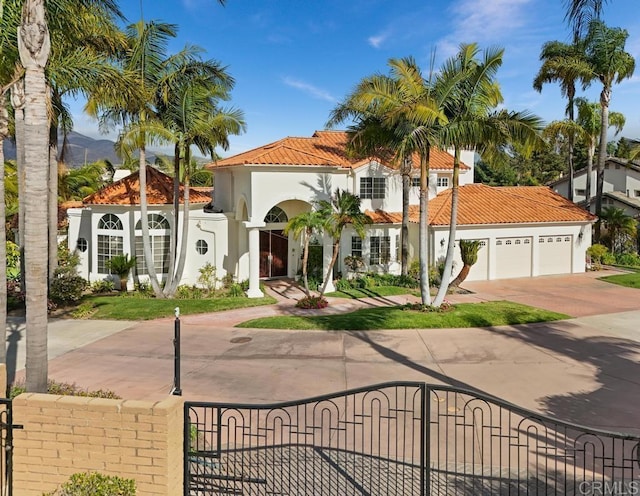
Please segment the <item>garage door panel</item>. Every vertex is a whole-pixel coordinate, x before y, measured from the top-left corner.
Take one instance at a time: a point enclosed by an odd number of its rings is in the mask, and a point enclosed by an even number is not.
[[[488,252],[488,239],[480,240],[481,246],[478,252],[478,258],[476,263],[471,267],[467,280],[469,281],[488,280],[488,265],[489,267],[488,259],[489,261]]]
[[[548,236],[540,236],[538,240],[539,275],[563,274],[572,272],[572,259],[573,235],[550,235]]]
[[[532,274],[532,237],[512,237],[510,238],[500,238],[495,240],[496,258],[496,279],[502,279],[524,277],[530,277]]]

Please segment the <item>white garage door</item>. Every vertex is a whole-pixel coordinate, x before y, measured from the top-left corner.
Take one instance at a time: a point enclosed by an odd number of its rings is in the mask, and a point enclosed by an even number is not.
[[[488,252],[489,252],[487,244],[488,240],[484,239],[479,241],[482,243],[478,252],[478,257],[477,261],[471,268],[469,274],[467,278],[468,281],[481,280],[488,280]]]
[[[524,277],[528,277],[532,275],[532,237],[513,237],[511,238],[500,238],[496,239],[496,279],[502,279]]]
[[[538,240],[539,266],[539,275],[561,274],[571,273],[572,263],[572,255],[573,237],[570,235],[540,236]]]

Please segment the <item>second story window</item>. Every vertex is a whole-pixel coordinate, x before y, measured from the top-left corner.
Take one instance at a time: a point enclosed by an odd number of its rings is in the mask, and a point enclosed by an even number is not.
[[[411,179],[412,183],[412,187],[420,188],[420,177],[414,177]]]
[[[445,188],[449,187],[449,179],[448,177],[440,176],[438,177],[437,178],[437,187],[440,188]]]
[[[386,178],[380,178],[364,177],[360,179],[360,199],[385,199],[386,182]]]

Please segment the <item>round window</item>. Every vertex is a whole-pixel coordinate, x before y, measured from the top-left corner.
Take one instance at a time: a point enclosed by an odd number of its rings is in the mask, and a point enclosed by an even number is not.
[[[81,252],[86,252],[86,251],[88,248],[88,243],[86,239],[84,238],[78,238],[77,241],[76,248]]]
[[[208,251],[208,245],[206,241],[204,240],[198,240],[196,243],[196,249],[199,254],[203,255],[207,253]]]

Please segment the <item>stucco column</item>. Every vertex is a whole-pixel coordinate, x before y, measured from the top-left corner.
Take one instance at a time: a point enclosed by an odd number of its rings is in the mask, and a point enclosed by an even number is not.
[[[325,235],[323,238],[323,277],[326,278],[333,253],[333,238]],[[329,274],[325,293],[335,292],[335,287],[333,283],[333,279],[332,274]]]
[[[248,230],[249,246],[249,288],[246,295],[250,298],[260,298],[264,296],[259,286],[260,248],[260,243],[259,232],[260,227],[264,227],[265,223],[255,223],[245,222],[245,226]]]

